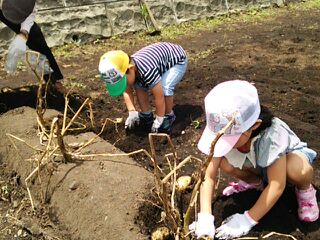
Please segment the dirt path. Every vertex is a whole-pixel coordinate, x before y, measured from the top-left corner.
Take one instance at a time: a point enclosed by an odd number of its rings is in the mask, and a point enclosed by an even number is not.
[[[68,88],[73,85],[76,92],[83,96],[91,96],[94,100],[94,105],[97,122],[102,122],[104,118],[126,117],[126,111],[121,99],[113,99],[107,96],[103,86],[96,77],[99,58],[104,52],[116,48],[126,50],[130,53],[149,43],[162,40],[175,42],[181,44],[186,50],[190,58],[189,68],[185,78],[176,91],[175,100],[175,110],[177,117],[172,137],[179,155],[182,159],[190,155],[203,157],[196,148],[197,142],[205,126],[205,116],[203,110],[203,100],[207,93],[218,83],[226,80],[237,79],[245,79],[255,83],[261,97],[261,102],[272,110],[274,114],[287,122],[303,141],[320,153],[320,124],[318,120],[320,116],[320,88],[319,84],[320,78],[320,8],[306,9],[303,4],[295,8],[286,8],[267,10],[262,13],[252,11],[248,16],[239,15],[226,20],[222,23],[204,30],[197,30],[194,25],[181,26],[182,31],[190,33],[173,39],[169,36],[140,38],[139,34],[127,36],[120,39],[108,40],[90,44],[85,46],[71,46],[57,50],[56,54],[61,56],[59,61],[65,75],[65,84]],[[303,224],[298,221],[296,215],[296,201],[292,189],[287,189],[285,194],[275,207],[261,222],[250,236],[258,236],[266,232],[275,231],[292,234],[299,239],[320,239],[319,221],[312,224]],[[215,204],[217,224],[221,223],[222,219],[232,213],[243,210],[251,205],[258,196],[253,191],[252,195],[239,195],[235,198],[219,198]],[[122,150],[128,152],[142,148],[149,149],[146,136],[131,134],[127,135],[121,128],[118,134],[114,134],[114,129],[110,128],[104,133],[103,137]],[[314,164],[315,168],[315,186],[320,188],[319,161],[319,156]],[[134,159],[143,167],[151,169],[149,160],[142,157]],[[15,80],[14,85],[19,85],[19,81],[32,83],[32,78],[27,78],[20,74]],[[7,77],[1,72],[2,86],[10,86],[12,79]],[[166,148],[165,143],[160,143],[157,147],[157,153],[162,154]],[[196,128],[191,124],[195,120],[200,122],[200,128]],[[279,239],[279,237],[272,237],[268,239]],[[70,57],[70,50],[74,51]],[[241,202],[243,208],[238,207]]]

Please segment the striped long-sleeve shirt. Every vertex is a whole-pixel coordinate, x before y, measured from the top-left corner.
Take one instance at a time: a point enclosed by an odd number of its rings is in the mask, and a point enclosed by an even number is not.
[[[158,43],[152,44],[141,49],[132,55],[131,57],[135,64],[137,68],[138,74],[135,84],[139,87],[150,89],[154,87],[161,80],[161,76],[172,67],[177,64],[184,64],[186,57],[186,53],[183,48],[179,45],[174,44],[166,42],[160,42]]]

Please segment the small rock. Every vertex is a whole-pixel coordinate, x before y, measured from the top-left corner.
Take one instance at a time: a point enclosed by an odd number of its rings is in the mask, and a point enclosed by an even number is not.
[[[78,187],[78,183],[75,181],[73,181],[69,186],[69,190],[72,191],[77,189]]]
[[[19,204],[20,203],[16,200],[14,200],[13,203],[13,208],[17,208]]]
[[[18,238],[20,236],[21,236],[23,231],[21,230],[23,229],[19,229],[17,233]]]

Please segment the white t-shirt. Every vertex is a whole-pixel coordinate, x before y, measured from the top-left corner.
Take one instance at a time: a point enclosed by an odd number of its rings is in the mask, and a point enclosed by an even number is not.
[[[252,139],[250,151],[249,153],[240,153],[237,149],[233,149],[225,156],[229,163],[235,167],[242,169],[246,165],[251,163],[252,167],[259,167],[264,168],[269,166],[277,160],[282,156],[299,149],[306,148],[307,144],[299,139],[295,133],[291,130],[287,124],[278,118],[274,117],[271,126],[262,131],[259,135]]]

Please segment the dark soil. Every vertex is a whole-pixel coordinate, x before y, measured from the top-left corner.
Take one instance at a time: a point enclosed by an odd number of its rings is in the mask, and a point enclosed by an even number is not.
[[[196,145],[205,126],[205,118],[203,102],[205,96],[216,84],[227,80],[242,79],[254,82],[259,92],[261,103],[271,109],[274,114],[285,121],[297,134],[302,140],[319,153],[320,149],[319,137],[320,133],[320,95],[320,27],[319,23],[320,9],[298,10],[284,8],[268,11],[271,15],[263,15],[256,13],[248,19],[241,16],[233,16],[220,25],[204,30],[194,30],[194,27],[190,27],[189,33],[174,39],[159,36],[142,38],[139,34],[130,35],[120,38],[123,40],[106,40],[83,46],[69,46],[68,51],[72,51],[72,56],[61,55],[58,59],[65,76],[64,85],[82,98],[92,97],[96,123],[96,131],[98,132],[105,118],[126,118],[127,112],[121,98],[112,98],[108,96],[102,84],[96,76],[99,57],[105,52],[112,49],[122,49],[131,54],[143,46],[158,41],[171,41],[183,46],[190,58],[188,70],[185,77],[176,90],[174,110],[177,116],[171,136],[179,157],[183,159],[190,155],[200,158],[206,158],[197,149]],[[300,223],[296,213],[297,205],[293,189],[288,187],[282,197],[274,207],[248,235],[258,236],[274,231],[293,235],[298,239],[320,239],[319,221],[309,224]],[[246,211],[260,195],[253,191],[226,198],[219,197],[214,204],[214,213],[217,227],[224,218],[234,213]],[[103,134],[104,138],[125,152],[150,148],[147,135],[135,132],[126,133],[121,124],[118,134],[111,125]],[[22,73],[13,79],[1,72],[0,76],[4,84],[12,87],[11,81],[15,81],[14,85],[20,86],[27,80]],[[156,144],[156,152],[160,156],[169,151],[169,146],[166,141],[162,140]],[[314,185],[320,187],[319,156],[314,163]],[[139,156],[134,159],[143,167],[153,170],[149,159]],[[0,207],[2,216],[11,206],[0,200]],[[8,175],[2,175],[0,183],[7,180]],[[227,183],[223,175],[220,189]],[[284,237],[274,236],[267,239],[287,239]],[[0,231],[5,231],[6,226],[0,223]],[[154,215],[142,215],[148,218],[154,218]],[[30,77],[29,84],[35,81]],[[56,54],[62,54],[60,49]],[[50,104],[55,105],[54,99]],[[196,121],[201,124],[197,127]],[[63,106],[63,102],[58,105]]]

